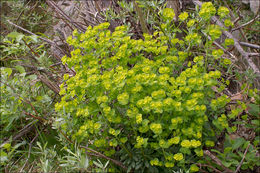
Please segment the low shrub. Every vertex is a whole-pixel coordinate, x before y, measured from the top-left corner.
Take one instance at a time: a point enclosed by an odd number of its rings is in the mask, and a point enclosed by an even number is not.
[[[215,98],[214,86],[224,86],[218,80],[221,76],[221,72],[217,70],[213,71],[208,71],[209,62],[213,62],[222,56],[223,51],[210,49],[214,41],[222,35],[222,28],[210,24],[209,20],[217,11],[211,3],[205,3],[195,17],[185,12],[178,16],[183,24],[187,24],[187,30],[179,30],[172,21],[175,14],[172,9],[166,8],[159,14],[163,22],[158,30],[151,35],[143,34],[143,39],[132,39],[126,26],[118,26],[112,34],[108,28],[110,23],[104,23],[94,27],[89,26],[85,33],[79,33],[76,29],[66,41],[75,48],[71,53],[71,57],[64,56],[61,61],[76,70],[76,76],[64,75],[64,82],[61,86],[60,94],[63,98],[55,106],[60,115],[58,120],[62,129],[75,140],[88,144],[88,147],[104,153],[105,155],[121,161],[128,167],[128,171],[133,170],[142,172],[146,171],[155,172],[181,169],[196,173],[199,169],[196,164],[203,155],[202,146],[212,147],[216,144],[210,139],[215,135],[213,129],[207,123],[213,114],[222,115],[214,120],[214,124],[222,131],[228,127],[224,106],[231,100],[225,95]],[[217,12],[223,19],[228,11],[222,6]],[[177,38],[176,33],[184,33],[183,38]],[[228,39],[225,43],[230,45],[232,41]],[[212,40],[207,39],[204,34],[210,36]]]

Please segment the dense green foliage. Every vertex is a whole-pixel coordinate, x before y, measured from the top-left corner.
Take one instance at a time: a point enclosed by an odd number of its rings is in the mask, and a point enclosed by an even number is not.
[[[179,15],[180,20],[187,23],[187,35],[180,39],[176,38],[176,32],[184,32],[175,27],[171,20],[175,15],[173,9],[165,8],[162,12],[161,16],[163,20],[160,31],[156,31],[152,35],[144,34],[144,39],[135,40],[129,35],[125,26],[118,26],[112,34],[108,29],[109,23],[104,23],[93,28],[89,26],[85,33],[73,32],[73,38],[69,37],[66,41],[76,49],[71,52],[71,57],[63,57],[62,61],[75,69],[77,74],[73,77],[64,76],[65,81],[61,86],[60,95],[63,95],[61,102],[56,104],[56,110],[62,113],[61,128],[74,138],[82,142],[91,142],[91,148],[104,152],[108,156],[113,155],[127,165],[129,170],[143,171],[176,170],[180,168],[194,172],[199,170],[195,164],[203,155],[202,146],[215,146],[214,142],[210,141],[214,133],[207,128],[207,121],[215,113],[221,115],[212,122],[221,131],[227,128],[232,132],[235,128],[229,128],[227,118],[223,109],[230,100],[224,95],[216,99],[212,86],[222,86],[217,80],[222,74],[218,71],[207,72],[208,62],[218,58],[223,54],[223,50],[209,50],[212,42],[205,38],[206,42],[202,42],[204,36],[197,31],[201,30],[210,36],[212,40],[218,39],[222,34],[221,29],[216,25],[209,24],[209,19],[217,12],[212,3],[204,3],[199,13],[200,18],[190,19],[189,14],[185,12]],[[217,13],[222,18],[229,14],[228,8],[220,7]],[[233,110],[229,117],[234,119],[245,107],[242,103],[242,108]],[[204,47],[206,52],[205,58],[202,52],[192,52],[193,47]],[[225,46],[231,45],[235,42],[231,39],[225,39]],[[226,26],[231,26],[227,18]],[[230,64],[229,60],[224,60],[225,64]],[[120,151],[116,152],[118,146]],[[199,27],[195,23],[200,23]]]
[[[120,20],[122,25],[112,29],[109,22],[87,27],[85,32],[74,31],[67,39],[66,47],[72,51],[56,63],[57,59],[51,59],[49,46],[35,35],[31,36],[16,32],[9,32],[0,46],[2,52],[1,63],[1,103],[0,107],[1,119],[1,144],[0,148],[1,171],[30,172],[156,172],[203,172],[234,171],[238,169],[242,172],[255,171],[259,163],[259,105],[260,101],[259,90],[253,89],[254,75],[249,71],[241,74],[234,59],[230,58],[226,53],[233,49],[234,39],[223,38],[223,31],[231,30],[235,25],[229,14],[231,9],[220,6],[221,2],[206,2],[200,7],[178,14],[178,21],[174,21],[175,14],[173,9],[165,7],[164,1],[139,1],[133,2],[121,1],[117,3],[121,9],[118,13],[112,7],[103,14],[107,20]],[[49,14],[32,13],[27,9],[19,11],[20,3],[13,5],[18,14],[30,14],[30,16],[21,15],[22,26],[36,32],[46,29],[36,23],[43,21],[48,24],[50,18]],[[209,20],[216,15],[225,25],[224,29]],[[35,7],[46,8],[46,3],[37,2]],[[232,91],[231,87],[244,81],[248,83],[242,84]],[[219,42],[223,48],[215,47],[214,41]],[[143,13],[135,13],[137,4]],[[147,28],[138,25],[139,21],[143,24],[147,23]],[[70,74],[70,68],[77,73]],[[30,130],[22,135],[23,131]]]
[[[73,33],[79,37],[74,39],[69,38],[68,42],[78,49],[72,52],[72,58],[63,57],[63,62],[75,68],[77,75],[69,79],[65,76],[66,83],[61,86],[60,94],[64,95],[61,102],[56,105],[56,109],[70,114],[71,116],[63,119],[66,121],[75,123],[66,123],[62,124],[63,129],[71,134],[80,141],[93,140],[94,146],[104,151],[108,155],[115,154],[115,149],[106,151],[108,147],[121,146],[125,151],[120,156],[138,157],[143,158],[143,164],[148,161],[153,165],[170,167],[174,167],[174,160],[183,161],[183,154],[191,154],[189,148],[196,148],[197,153],[203,152],[197,147],[201,147],[202,127],[207,118],[205,112],[210,103],[210,96],[215,96],[210,87],[217,84],[216,79],[220,77],[220,71],[205,73],[203,66],[203,57],[195,57],[195,63],[190,68],[182,69],[181,73],[173,73],[173,69],[180,69],[189,53],[179,52],[174,48],[168,52],[167,39],[163,33],[155,33],[154,36],[159,35],[155,40],[151,36],[145,35],[145,40],[132,40],[125,31],[126,27],[119,26],[113,34],[106,29],[109,24],[105,23],[88,29],[85,34]],[[225,105],[225,97],[221,97],[213,106]],[[144,166],[140,165],[133,168],[139,169]],[[87,53],[81,56],[81,51]]]

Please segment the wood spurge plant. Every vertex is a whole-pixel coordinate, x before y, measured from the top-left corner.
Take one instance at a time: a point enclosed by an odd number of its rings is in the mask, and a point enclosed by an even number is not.
[[[61,102],[55,105],[56,111],[60,111],[65,122],[60,127],[75,139],[81,142],[89,143],[89,147],[103,152],[108,156],[119,158],[127,154],[129,160],[125,160],[129,171],[133,169],[151,170],[178,167],[186,170],[190,167],[190,172],[195,172],[199,170],[194,162],[198,161],[203,154],[202,149],[203,145],[214,146],[213,142],[207,140],[209,133],[205,125],[213,111],[222,110],[230,100],[224,95],[215,99],[215,94],[211,87],[219,85],[218,79],[222,76],[219,70],[207,72],[206,62],[222,55],[222,50],[211,51],[209,48],[212,43],[200,33],[196,31],[196,20],[204,26],[206,35],[207,33],[213,41],[221,36],[222,32],[220,26],[209,24],[208,20],[217,12],[211,2],[203,4],[199,14],[201,18],[191,19],[186,11],[179,15],[180,20],[188,25],[186,32],[186,36],[182,38],[176,38],[176,27],[172,21],[174,13],[173,9],[165,8],[160,15],[165,22],[161,25],[161,30],[156,31],[151,35],[143,34],[144,39],[135,40],[131,38],[126,26],[118,26],[112,34],[108,28],[110,23],[103,23],[94,27],[89,27],[85,33],[81,33],[76,30],[66,41],[75,48],[71,53],[71,57],[62,57],[63,64],[67,64],[76,71],[76,75],[72,77],[64,74],[64,82],[60,87]],[[226,115],[223,114],[213,123],[222,129],[227,128]],[[217,10],[219,15],[223,18],[228,14],[226,7],[221,7]],[[194,53],[190,50],[196,46],[205,47],[203,51]],[[143,166],[134,165],[135,157],[141,157]],[[233,39],[226,39],[225,45],[233,45]],[[116,149],[121,151],[116,153]]]
[[[251,15],[245,18],[243,11],[247,6],[236,0],[199,2],[199,0],[170,0],[132,1],[125,0],[115,1],[111,0],[103,1],[25,1],[21,3],[16,0],[12,3],[5,1],[0,6],[13,8],[13,12],[18,15],[18,19],[11,15],[6,15],[1,26],[5,27],[3,41],[0,46],[3,56],[0,60],[1,118],[1,135],[0,156],[2,172],[112,172],[162,173],[223,172],[231,173],[258,172],[260,164],[259,159],[260,130],[259,125],[259,81],[258,56],[260,48],[256,42],[256,31],[245,32],[246,27],[259,25],[256,21],[258,17],[255,8]],[[240,4],[240,9],[233,9],[232,4]],[[56,25],[47,29],[44,25]],[[250,2],[250,9],[255,4]]]

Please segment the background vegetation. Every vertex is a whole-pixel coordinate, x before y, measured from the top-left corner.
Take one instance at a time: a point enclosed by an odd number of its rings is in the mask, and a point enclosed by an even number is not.
[[[1,125],[0,155],[2,172],[198,172],[259,172],[259,145],[260,139],[259,130],[259,78],[259,11],[255,3],[237,0],[219,1],[203,4],[199,1],[175,1],[158,0],[150,1],[86,1],[89,10],[82,8],[85,1],[64,2],[61,7],[54,1],[26,1],[14,0],[12,1],[1,1],[1,83]],[[78,11],[78,16],[65,10],[73,7],[73,11]],[[196,77],[196,81],[192,83],[191,79]],[[151,75],[146,81],[147,74]]]

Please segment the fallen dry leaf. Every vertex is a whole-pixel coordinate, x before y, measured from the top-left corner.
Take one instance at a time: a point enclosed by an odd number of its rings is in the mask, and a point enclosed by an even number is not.
[[[243,100],[243,95],[240,93],[239,93],[232,95],[231,98],[232,101],[237,100]]]

